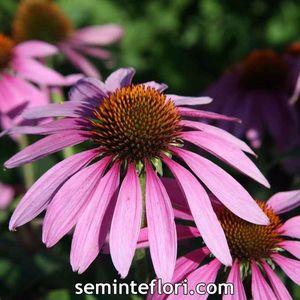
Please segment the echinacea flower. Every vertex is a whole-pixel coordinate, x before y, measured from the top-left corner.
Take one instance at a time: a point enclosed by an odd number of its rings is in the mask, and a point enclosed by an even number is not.
[[[48,97],[32,83],[40,85],[63,85],[68,84],[68,80],[72,78],[67,78],[45,66],[36,59],[43,58],[57,53],[57,48],[47,43],[39,41],[28,41],[17,45],[9,38],[0,33],[0,113],[1,127],[8,128],[17,123],[16,118],[20,121],[17,116],[25,106],[32,107],[48,104]]]
[[[266,202],[256,201],[270,219],[270,224],[265,226],[252,224],[236,216],[213,197],[217,214],[225,233],[233,259],[232,267],[224,267],[217,258],[209,257],[211,253],[207,247],[197,248],[181,257],[177,261],[172,283],[182,282],[186,278],[190,290],[196,294],[184,295],[182,289],[176,299],[207,299],[208,293],[201,296],[195,292],[195,287],[199,282],[207,284],[215,282],[217,277],[221,279],[227,275],[227,283],[232,283],[234,295],[223,295],[223,299],[247,300],[244,283],[251,281],[251,292],[253,300],[278,299],[287,300],[292,298],[285,286],[276,274],[274,269],[277,264],[291,280],[300,286],[300,242],[296,239],[300,239],[299,220],[299,215],[283,221],[282,214],[286,213],[300,205],[300,190],[293,191],[281,192],[274,195]],[[184,219],[192,219],[184,207],[183,195],[175,182],[170,182],[169,188],[173,187],[176,192],[177,201],[186,215]],[[195,238],[197,234],[192,227],[185,228],[181,225],[177,231],[179,239]],[[151,300],[166,299],[173,299],[172,296],[159,295],[156,291],[156,295],[149,295],[147,299]],[[138,247],[147,247],[147,232],[145,228],[143,236],[138,243]],[[209,259],[203,264],[205,258]],[[287,257],[291,255],[295,258]],[[200,238],[201,232],[197,237]]]
[[[270,136],[273,140],[280,151],[286,151],[295,146],[295,138],[298,134],[299,128],[299,121],[295,109],[288,103],[291,96],[289,86],[289,79],[291,70],[287,60],[272,50],[267,49],[265,50],[256,50],[252,52],[243,60],[237,65],[228,70],[218,81],[205,90],[204,94],[211,97],[215,100],[208,108],[216,112],[237,117],[242,120],[242,124],[237,124],[233,123],[227,124],[223,122],[217,121],[217,125],[241,138],[245,136],[250,142],[253,147],[259,148],[266,136]]]
[[[4,210],[11,202],[13,199],[14,195],[14,191],[13,187],[10,186],[6,184],[0,182],[0,210]]]
[[[165,94],[166,85],[153,82],[138,84],[131,84],[135,71],[128,67],[114,72],[104,82],[91,78],[81,79],[70,92],[70,101],[31,109],[24,112],[23,117],[30,119],[49,117],[64,117],[50,123],[39,126],[16,127],[9,132],[48,135],[15,155],[5,163],[5,168],[12,168],[44,157],[66,147],[88,141],[94,143],[95,148],[74,155],[57,164],[39,179],[25,195],[16,209],[10,221],[11,230],[31,220],[44,210],[47,210],[43,226],[43,241],[49,247],[54,245],[75,226],[71,251],[71,264],[74,271],[81,273],[86,270],[99,253],[109,231],[109,245],[114,265],[124,278],[127,274],[133,257],[143,217],[146,221],[149,229],[150,251],[155,270],[158,276],[166,280],[171,279],[175,265],[177,248],[174,216],[170,198],[157,172],[162,173],[162,163],[171,170],[183,190],[197,225],[206,243],[213,253],[226,265],[231,265],[231,258],[223,230],[214,212],[206,191],[196,176],[233,212],[244,219],[257,224],[268,224],[268,218],[244,188],[231,176],[213,162],[185,148],[187,143],[191,143],[209,152],[267,187],[268,182],[244,152],[254,153],[245,143],[217,127],[186,119],[193,118],[235,120],[229,117],[208,112],[183,107],[203,104],[212,100],[206,97],[187,97]],[[195,176],[181,163],[174,161],[175,156],[185,163],[197,175]],[[232,197],[232,190],[237,197]]]
[[[100,78],[100,73],[84,55],[88,55],[102,60],[106,60],[110,59],[111,55],[109,51],[103,49],[102,46],[106,46],[114,43],[121,39],[123,32],[122,27],[114,24],[109,24],[98,26],[91,26],[78,30],[75,29],[71,21],[58,6],[51,0],[22,0],[16,14],[13,26],[13,34],[15,39],[20,42],[34,39],[48,42],[56,45],[59,49],[72,64],[78,68],[88,76]]]

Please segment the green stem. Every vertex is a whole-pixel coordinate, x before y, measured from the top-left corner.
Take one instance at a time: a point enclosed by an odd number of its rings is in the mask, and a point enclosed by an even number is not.
[[[52,102],[60,104],[64,102],[64,96],[60,88],[54,89],[51,93]],[[67,158],[75,154],[74,148],[72,147],[67,147],[69,148],[64,148],[62,151],[64,159],[65,158]]]
[[[32,164],[25,164],[27,165],[23,165],[22,168],[23,175],[25,186],[27,190],[33,185],[34,181],[34,169]],[[18,141],[20,150],[21,150],[28,146],[29,145],[28,141],[28,137],[24,135],[22,135],[19,139]]]

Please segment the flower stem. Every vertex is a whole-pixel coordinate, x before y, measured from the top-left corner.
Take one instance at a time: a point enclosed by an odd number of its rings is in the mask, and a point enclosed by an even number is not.
[[[30,163],[22,166],[22,170],[23,174],[24,182],[26,189],[27,190],[31,187],[34,182],[34,171],[33,164]],[[28,141],[28,137],[24,135],[22,135],[18,140],[20,151],[29,145]]]

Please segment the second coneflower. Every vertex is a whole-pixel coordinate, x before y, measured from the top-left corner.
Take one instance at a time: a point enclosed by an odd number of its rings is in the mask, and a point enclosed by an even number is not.
[[[55,44],[66,57],[78,68],[88,76],[99,77],[101,73],[86,59],[84,55],[88,55],[103,60],[111,59],[110,52],[101,48],[103,46],[107,46],[120,40],[123,34],[123,30],[120,26],[113,24],[109,24],[98,26],[91,26],[78,30],[75,29],[71,21],[58,6],[51,0],[22,0],[16,14],[13,26],[13,34],[15,39],[20,42],[30,40],[40,40]]]
[[[237,181],[221,168],[209,160],[185,148],[190,143],[212,154],[266,186],[268,182],[244,152],[253,153],[245,143],[220,129],[191,119],[196,118],[210,119],[235,120],[229,117],[208,112],[183,107],[211,102],[209,97],[187,97],[165,94],[166,85],[153,82],[138,84],[131,83],[134,73],[132,68],[118,70],[110,75],[104,83],[94,79],[82,79],[70,92],[70,101],[60,104],[54,104],[26,111],[23,116],[29,119],[49,117],[64,117],[45,125],[30,127],[18,127],[10,131],[11,134],[18,133],[49,135],[15,155],[5,163],[5,167],[12,168],[44,157],[66,147],[88,141],[95,145],[94,149],[76,154],[57,164],[39,179],[25,195],[16,209],[10,221],[10,229],[14,229],[31,220],[47,208],[43,228],[43,240],[47,246],[52,246],[75,226],[71,252],[71,263],[74,271],[84,272],[98,254],[109,232],[109,244],[113,262],[123,278],[127,275],[132,260],[143,219],[149,230],[150,251],[156,275],[164,280],[171,280],[176,260],[177,243],[173,209],[170,198],[160,178],[163,164],[169,168],[182,188],[198,228],[204,240],[213,253],[226,265],[230,265],[232,260],[223,230],[212,207],[210,200],[202,183],[231,211],[243,219],[258,224],[268,224],[268,218],[248,193]],[[232,190],[237,197],[232,197]]]

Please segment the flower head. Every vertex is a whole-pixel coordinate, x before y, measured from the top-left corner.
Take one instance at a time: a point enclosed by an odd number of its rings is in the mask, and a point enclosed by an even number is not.
[[[13,214],[9,227],[13,229],[31,220],[43,210],[47,209],[43,227],[43,240],[47,246],[52,246],[76,225],[73,237],[71,253],[71,263],[74,270],[82,272],[88,267],[98,254],[109,232],[109,245],[114,264],[123,277],[127,275],[134,253],[141,226],[141,219],[145,218],[149,231],[150,251],[156,274],[165,280],[171,279],[176,259],[176,234],[173,209],[169,194],[159,175],[163,174],[163,166],[169,168],[182,188],[196,223],[207,245],[218,258],[227,265],[231,265],[231,257],[224,233],[210,202],[206,191],[196,176],[231,210],[242,218],[257,224],[268,224],[268,218],[243,187],[221,168],[209,160],[191,151],[185,149],[187,144],[191,143],[211,153],[264,185],[269,186],[267,181],[243,151],[253,153],[246,144],[222,130],[210,125],[186,119],[195,117],[220,119],[236,121],[229,117],[184,107],[203,104],[212,101],[206,97],[185,97],[163,93],[167,85],[154,82],[132,84],[134,69],[129,68],[118,70],[110,75],[105,82],[89,78],[79,81],[70,92],[70,101],[26,110],[23,116],[29,119],[49,117],[64,117],[42,126],[16,127],[9,132],[49,135],[20,152],[6,162],[5,167],[10,168],[42,158],[65,147],[88,141],[94,144],[94,149],[79,153],[57,164],[39,179],[26,194]],[[232,200],[231,193],[233,189],[236,193],[236,199]]]
[[[253,299],[292,299],[288,291],[274,271],[276,263],[296,284],[300,285],[300,251],[300,242],[294,239],[300,239],[300,233],[298,224],[299,220],[299,216],[283,221],[282,214],[300,205],[300,189],[295,191],[283,192],[274,195],[267,202],[257,201],[259,205],[268,216],[270,220],[270,224],[265,226],[263,225],[252,224],[240,218],[235,215],[213,198],[218,217],[224,230],[233,259],[233,265],[229,268],[225,268],[221,273],[222,265],[218,259],[210,257],[208,262],[201,264],[202,262],[210,253],[207,247],[199,248],[189,253],[178,259],[172,281],[175,283],[187,278],[189,283],[189,288],[193,289],[198,282],[210,283],[215,281],[218,275],[223,276],[227,276],[227,282],[233,284],[234,288],[234,295],[224,295],[222,299],[247,299],[243,285],[243,281],[251,278],[251,290]],[[181,226],[177,228],[178,239],[195,238],[198,234],[191,228],[185,228]],[[167,295],[154,295],[148,299],[167,299]],[[143,241],[139,241],[138,245],[146,246],[144,237]],[[285,254],[291,254],[297,259],[288,258]],[[176,197],[183,197],[178,192]],[[183,202],[177,199],[177,204]],[[202,236],[200,231],[198,237]],[[188,220],[188,214],[186,213],[186,217]]]
[[[123,31],[120,26],[113,24],[108,24],[100,26],[90,26],[76,31],[71,21],[54,1],[50,0],[22,0],[16,14],[13,26],[13,34],[16,41],[20,42],[34,39],[48,42],[56,45],[59,49],[70,61],[73,64],[88,76],[96,77],[100,77],[100,72],[81,54],[85,54],[103,60],[108,60],[111,56],[110,52],[98,47],[108,45],[116,42],[122,37]]]
[[[227,124],[217,121],[218,125],[234,134],[240,138],[244,136],[248,139],[253,147],[259,148],[266,136],[270,136],[274,141],[277,147],[281,151],[287,151],[293,147],[299,142],[294,140],[299,128],[299,121],[296,111],[289,103],[291,94],[290,89],[292,68],[287,58],[278,54],[274,51],[269,49],[262,49],[251,52],[245,59],[228,71],[215,83],[210,86],[204,93],[210,96],[215,100],[208,108],[220,113],[229,114],[238,117],[243,120],[243,124]]]

